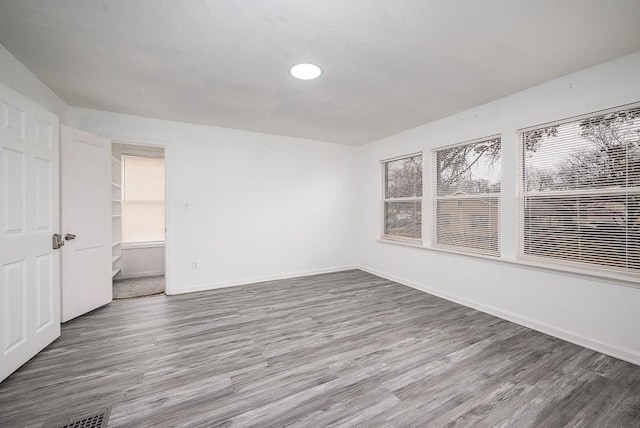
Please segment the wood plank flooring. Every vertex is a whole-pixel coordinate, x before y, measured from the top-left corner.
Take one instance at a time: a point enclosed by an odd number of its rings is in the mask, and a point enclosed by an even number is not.
[[[481,426],[548,427],[561,426],[640,427],[640,366],[636,366],[360,271],[355,270],[170,297],[160,296],[115,302],[62,326],[62,337],[0,385],[0,427],[40,427],[47,417],[80,415],[112,405],[109,427],[141,427],[284,426],[307,427],[332,426]]]

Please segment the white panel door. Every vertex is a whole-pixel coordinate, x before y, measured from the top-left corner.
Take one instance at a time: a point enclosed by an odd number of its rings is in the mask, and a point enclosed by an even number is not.
[[[112,198],[111,185],[111,140],[62,125],[61,130],[61,156],[62,228],[66,241],[62,254],[62,321],[64,322],[111,302],[112,298],[111,259],[112,255],[111,240],[111,202]]]
[[[59,188],[58,121],[57,117],[6,86],[0,84],[0,300],[0,382],[60,335],[60,252],[52,249],[52,235],[59,232]]]

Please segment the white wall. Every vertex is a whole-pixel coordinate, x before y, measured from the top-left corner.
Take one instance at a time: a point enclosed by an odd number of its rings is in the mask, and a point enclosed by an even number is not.
[[[45,108],[57,115],[61,124],[67,124],[68,115],[68,108],[67,104],[28,69],[9,52],[4,46],[0,45],[0,82],[8,86]]]
[[[575,73],[516,94],[361,147],[359,151],[358,264],[371,272],[477,308],[606,353],[640,364],[640,288],[607,280],[515,265],[516,243],[516,129],[625,104],[640,100],[640,53]],[[431,152],[433,148],[495,134],[502,134],[503,159],[501,248],[502,262],[380,242],[380,211],[382,181],[379,160],[422,150],[425,155],[425,185],[423,237],[427,248],[431,241],[432,200]]]
[[[70,108],[72,126],[126,142],[156,144],[165,144],[167,199],[167,276],[168,292],[172,294],[250,282],[337,270],[355,266],[356,202],[356,147],[220,128],[165,121],[83,109]]]
[[[165,248],[164,244],[144,244],[140,246],[129,247],[124,244],[122,250],[121,261],[122,265],[122,269],[116,278],[120,279],[144,277],[148,276],[163,275],[165,270]]]

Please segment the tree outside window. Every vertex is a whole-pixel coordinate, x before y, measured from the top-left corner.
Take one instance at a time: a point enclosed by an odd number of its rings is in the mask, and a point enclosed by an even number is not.
[[[640,272],[640,106],[615,110],[527,131],[521,133],[523,168],[521,179],[522,211],[521,225],[522,237],[520,256],[546,259],[566,263],[576,263],[604,269],[635,273]]]
[[[384,184],[384,199],[383,203],[384,217],[384,236],[393,238],[420,241],[422,234],[422,166],[422,153],[401,158],[383,162]]]

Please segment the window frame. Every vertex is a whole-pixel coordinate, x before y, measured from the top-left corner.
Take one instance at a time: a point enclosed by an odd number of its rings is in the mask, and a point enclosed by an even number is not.
[[[566,190],[528,191],[526,187],[526,151],[524,141],[524,135],[528,132],[548,127],[564,125],[624,110],[640,108],[640,102],[635,102],[601,110],[592,111],[587,113],[522,128],[516,131],[517,141],[517,168],[516,190],[517,194],[516,245],[516,259],[519,263],[538,267],[599,277],[632,282],[637,284],[640,280],[640,272],[636,273],[612,266],[600,265],[588,262],[526,254],[525,223],[527,197],[541,198],[568,197],[590,197],[624,195],[640,195],[640,186],[636,187],[579,189]],[[625,250],[629,248],[625,244]]]
[[[491,135],[462,142],[437,147],[432,149],[432,242],[431,246],[435,249],[439,249],[473,255],[477,255],[492,259],[501,258],[501,214],[502,184],[503,180],[502,167],[500,174],[500,192],[453,196],[452,195],[438,196],[438,175],[437,156],[439,151],[479,143],[490,140],[499,139],[502,145],[502,133]],[[497,248],[495,253],[489,251],[467,247],[444,244],[438,242],[438,202],[447,200],[452,201],[457,201],[457,205],[460,206],[463,200],[480,200],[488,198],[498,198],[498,204],[496,218]],[[491,222],[489,218],[488,229]]]
[[[408,243],[416,245],[423,245],[423,217],[422,210],[424,207],[424,171],[425,159],[423,151],[411,153],[381,160],[380,165],[382,180],[381,217],[381,222],[380,239]],[[421,196],[393,198],[387,198],[387,172],[386,165],[391,162],[411,158],[418,156],[422,156],[422,183]],[[393,202],[416,202],[420,202],[421,222],[420,238],[405,237],[386,233],[386,213],[385,209],[386,203]]]

